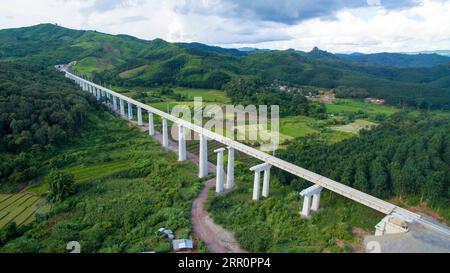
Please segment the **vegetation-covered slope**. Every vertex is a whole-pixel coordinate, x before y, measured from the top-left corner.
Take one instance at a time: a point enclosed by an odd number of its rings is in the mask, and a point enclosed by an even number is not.
[[[442,64],[450,61],[450,57],[436,54],[437,53],[429,54],[412,54],[390,53],[384,53],[366,54],[354,53],[352,54],[336,54],[341,58],[352,61],[361,63],[376,64],[380,65],[393,66],[402,68],[421,67],[430,67]]]
[[[0,252],[67,252],[66,246],[69,241],[79,241],[83,252],[141,252],[147,250],[166,252],[171,250],[170,241],[157,233],[158,228],[165,227],[173,229],[178,238],[187,238],[191,233],[190,213],[191,203],[202,185],[196,176],[195,166],[188,162],[182,163],[177,162],[175,155],[163,149],[146,134],[129,127],[119,118],[110,113],[87,94],[81,91],[61,73],[38,66],[11,64],[0,64],[2,81],[1,104],[3,122],[2,137],[15,145],[4,145],[0,155],[1,159],[2,189],[15,190],[18,183],[29,186],[32,178],[46,178],[51,170],[57,170],[73,175],[75,182],[75,194],[53,204],[51,212],[30,225],[22,225],[18,230],[12,223],[0,231]],[[45,197],[50,189],[47,179],[37,179],[26,191]],[[45,138],[34,138],[35,133],[45,126]],[[82,119],[73,124],[67,120],[77,119],[78,111],[83,111]],[[14,123],[21,123],[20,130],[14,131],[9,126]],[[24,137],[29,145],[16,145]],[[59,128],[53,139],[53,125]],[[38,197],[30,197],[30,202]],[[17,205],[17,210],[25,209]]]
[[[190,214],[191,202],[201,187],[201,183],[196,177],[195,167],[188,163],[178,163],[174,154],[165,151],[147,135],[126,126],[126,123],[106,111],[89,114],[91,126],[79,134],[79,139],[72,143],[71,147],[62,148],[57,155],[43,163],[56,165],[58,169],[75,175],[77,193],[62,202],[55,204],[47,220],[35,222],[23,235],[7,243],[0,252],[67,252],[66,246],[69,241],[79,241],[83,252],[132,252],[137,253],[147,250],[162,252],[171,251],[170,241],[156,232],[160,227],[173,228],[178,238],[187,238],[191,231]],[[47,185],[43,184],[31,189],[36,192],[45,193]]]
[[[393,197],[417,197],[431,206],[447,208],[449,200],[450,178],[449,174],[450,166],[450,139],[448,135],[450,124],[448,119],[424,117],[413,118],[403,116],[401,112],[391,117],[387,122],[376,128],[362,133],[361,137],[353,138],[331,145],[323,145],[316,143],[310,139],[300,139],[294,142],[284,151],[280,153],[281,157],[287,160],[375,196],[385,199]],[[280,173],[285,183],[291,183],[293,177]]]
[[[366,89],[371,97],[381,97],[386,99],[388,103],[414,106],[422,108],[450,108],[450,64],[444,64],[430,68],[400,68],[359,64],[339,58],[332,54],[315,49],[308,53],[293,50],[264,52],[248,54],[199,44],[172,44],[161,40],[145,41],[124,35],[113,36],[92,31],[83,31],[71,30],[52,25],[39,25],[33,27],[0,31],[0,41],[3,46],[0,50],[0,60],[16,60],[48,64],[65,63],[75,60],[78,62],[74,69],[80,73],[94,78],[98,81],[107,81],[118,85],[149,86],[168,84],[204,88],[220,88],[235,76],[257,76],[269,83],[276,81],[293,85],[308,85],[327,88],[343,87],[357,87]]]
[[[61,74],[50,68],[41,66],[0,63],[0,159],[0,188],[25,182],[38,176],[41,168],[40,162],[45,156],[56,152],[61,144],[76,138],[80,131],[86,126],[88,114],[95,103],[93,98],[81,92]]]

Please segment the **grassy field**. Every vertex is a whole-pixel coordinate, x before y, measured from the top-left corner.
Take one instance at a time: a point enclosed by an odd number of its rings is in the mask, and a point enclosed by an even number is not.
[[[354,122],[349,124],[348,124],[340,126],[333,126],[331,127],[333,130],[350,133],[354,134],[358,134],[362,129],[369,129],[377,125],[377,124],[372,122],[360,119],[359,119]]]
[[[230,102],[231,101],[226,95],[223,91],[210,89],[195,89],[191,88],[177,87],[174,92],[185,96],[190,100],[191,100],[192,102],[195,97],[202,97],[203,101],[206,102],[215,102],[219,104],[225,104]]]
[[[23,192],[24,193],[10,194],[0,194],[0,229],[10,223],[15,222],[19,226],[23,224],[28,224],[34,221],[36,211],[41,210],[45,207],[45,203],[43,198],[29,193]]]
[[[331,144],[337,142],[342,141],[355,135],[348,132],[344,132],[332,130],[326,124],[327,120],[319,120],[311,117],[301,116],[292,116],[290,117],[282,118],[280,122],[280,133],[287,136],[291,138],[304,137],[315,135],[320,135],[320,137],[326,140]]]
[[[380,114],[391,115],[401,110],[393,106],[384,105],[380,105],[366,102],[361,100],[347,99],[338,99],[330,104],[326,104],[326,108],[328,113],[333,114],[339,114],[349,112],[355,112],[362,111],[367,113],[370,115]]]

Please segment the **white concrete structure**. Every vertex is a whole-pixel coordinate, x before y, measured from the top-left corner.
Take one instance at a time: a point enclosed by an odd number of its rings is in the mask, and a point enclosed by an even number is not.
[[[120,115],[124,117],[125,115],[124,100],[122,99],[120,99]]]
[[[311,211],[318,212],[320,203],[320,195],[323,188],[322,187],[318,185],[314,185],[300,192],[300,195],[304,197],[303,206],[301,213],[302,217],[308,218],[311,214]]]
[[[263,163],[261,164],[250,168],[250,171],[254,171],[255,173],[253,191],[253,200],[257,202],[260,198],[260,173],[264,171],[264,190],[266,194],[264,197],[268,197],[270,180],[270,171],[271,165],[267,163]]]
[[[117,101],[117,97],[113,96],[113,109],[116,113],[118,109]]]
[[[162,121],[162,139],[163,147],[166,147],[166,149],[169,145],[168,136],[168,128],[167,119],[163,118]]]
[[[155,135],[154,120],[154,116],[152,112],[148,112],[149,124],[149,134],[150,136],[154,136]]]
[[[178,125],[178,132],[179,130],[178,139],[179,146],[178,150],[179,156],[178,161],[184,161],[187,159],[186,146],[186,139],[183,125]]]
[[[216,153],[217,153],[216,176],[216,193],[222,193],[224,190],[224,175],[225,177],[224,170],[224,157],[223,159],[225,149],[224,148],[220,148],[213,151]]]
[[[128,118],[130,121],[133,120],[133,109],[132,105],[134,105],[130,102],[128,102]]]
[[[270,179],[270,173],[271,165],[270,165],[264,170],[263,185],[262,196],[267,198],[268,197],[269,197]]]
[[[227,179],[225,187],[227,189],[231,189],[233,188],[235,184],[234,181],[234,150],[232,147],[228,147],[228,154],[227,173]]]
[[[142,126],[143,125],[142,116],[142,110],[139,106],[137,109],[138,125],[138,126]]]
[[[394,234],[405,233],[409,231],[408,225],[406,222],[393,216],[389,215],[387,215],[375,226],[376,230],[375,232],[375,236],[382,236],[388,234]]]
[[[169,120],[177,124],[182,125],[187,129],[232,148],[279,169],[285,171],[305,180],[362,204],[387,215],[391,215],[404,220],[409,223],[417,223],[434,230],[450,236],[450,229],[436,224],[428,220],[420,215],[409,211],[390,203],[365,193],[343,184],[300,167],[296,165],[231,139],[211,131],[205,129],[200,126],[171,115],[155,108],[142,103],[106,88],[86,80],[67,71],[67,65],[59,69],[66,73],[66,77],[71,79],[78,83],[86,83],[92,87],[102,90],[134,105],[159,116],[163,119],[163,124]],[[165,130],[167,135],[167,127],[164,131],[163,125],[163,136]],[[166,140],[165,147],[169,144]]]
[[[203,135],[200,135],[200,141],[199,146],[200,144],[199,151],[199,178],[203,178],[207,176],[208,176],[208,158],[207,141],[207,137]]]

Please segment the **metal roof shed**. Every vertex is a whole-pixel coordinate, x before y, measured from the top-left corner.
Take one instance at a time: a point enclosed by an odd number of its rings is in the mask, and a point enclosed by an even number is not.
[[[180,239],[178,240],[173,240],[172,242],[173,246],[173,250],[176,251],[191,249],[193,248],[193,244],[192,240],[184,239]]]

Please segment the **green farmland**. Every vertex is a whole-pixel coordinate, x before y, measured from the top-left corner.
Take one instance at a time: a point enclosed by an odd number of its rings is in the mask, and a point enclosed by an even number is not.
[[[38,211],[43,203],[43,198],[34,195],[29,193],[19,193],[15,194],[0,194],[0,229],[12,222],[15,222],[18,226],[31,223],[35,218],[35,212]]]
[[[331,104],[326,104],[326,108],[328,113],[333,114],[338,114],[361,111],[366,112],[370,115],[383,114],[387,115],[391,115],[399,111],[400,109],[392,106],[384,105],[380,105],[352,99],[337,99]]]
[[[202,97],[203,101],[206,102],[215,102],[221,104],[229,103],[230,99],[226,96],[225,92],[217,90],[211,89],[199,89],[187,88],[179,87],[175,89],[175,93],[177,93],[185,96],[189,99],[187,100],[193,101],[195,97]]]

